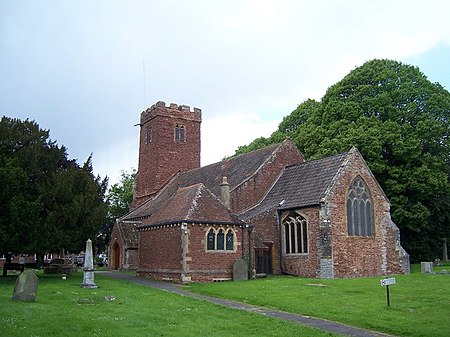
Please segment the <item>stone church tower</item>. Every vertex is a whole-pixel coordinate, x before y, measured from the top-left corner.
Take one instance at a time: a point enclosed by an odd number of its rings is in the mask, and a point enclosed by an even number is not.
[[[153,196],[178,172],[186,171],[200,167],[200,155],[201,145],[200,138],[201,110],[195,107],[192,112],[189,106],[171,103],[168,107],[164,102],[160,101],[141,113],[140,122],[140,137],[138,171],[136,176],[132,208],[135,208]]]

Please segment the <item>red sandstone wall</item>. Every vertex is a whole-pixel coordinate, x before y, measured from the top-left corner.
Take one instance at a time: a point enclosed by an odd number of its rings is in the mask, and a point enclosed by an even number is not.
[[[201,148],[200,141],[201,110],[196,108],[191,111],[189,106],[179,106],[175,104],[166,107],[164,102],[159,102],[140,114],[141,118],[138,173],[136,179],[136,183],[133,206],[136,207],[146,200],[150,196],[155,193],[175,174],[179,171],[184,171],[200,167],[200,152]],[[174,135],[175,125],[183,125],[185,128],[185,142],[175,142]],[[146,134],[149,127],[152,131],[152,141],[146,144]]]
[[[347,277],[372,276],[395,272],[398,273],[402,271],[394,266],[399,266],[399,257],[395,250],[396,245],[395,238],[395,231],[387,229],[385,219],[389,212],[390,206],[384,194],[376,181],[359,155],[355,152],[332,191],[331,195],[327,199],[331,206],[331,219],[333,236],[332,240],[334,267],[334,276],[339,278]],[[346,203],[348,188],[353,180],[357,175],[361,176],[370,190],[372,196],[374,215],[373,219],[374,223],[374,237],[356,237],[348,236],[347,231]],[[387,251],[383,259],[383,248]],[[383,269],[383,263],[387,266]],[[391,266],[389,269],[387,265]]]
[[[174,225],[169,227],[144,230],[140,230],[139,243],[139,266],[138,273],[144,276],[148,275],[157,278],[177,278],[181,272],[182,263],[181,262],[182,257],[181,252],[181,231],[179,226]]]
[[[308,254],[283,254],[282,271],[283,273],[313,278],[318,277],[319,267],[319,260],[317,248],[319,216],[319,207],[303,208],[299,212],[308,222]],[[286,211],[281,214],[282,219],[286,213],[290,213],[290,211]],[[284,240],[284,235],[282,235],[282,240]]]
[[[188,224],[188,234],[187,269],[187,275],[190,276],[192,281],[201,282],[213,281],[215,279],[232,279],[232,275],[233,265],[235,261],[241,258],[242,249],[241,242],[241,229],[237,226],[214,226],[215,230],[221,228],[226,231],[230,228],[234,229],[235,235],[234,251],[206,251],[206,234],[212,226],[193,224]]]
[[[277,153],[253,176],[248,180],[234,189],[230,193],[230,207],[233,212],[239,213],[251,207],[260,202],[272,186],[283,170],[286,166],[303,162],[304,158],[292,142],[284,142]]]
[[[140,262],[138,274],[142,276],[147,276],[157,279],[169,279],[178,282],[188,281],[201,282],[213,281],[219,279],[232,279],[232,275],[233,265],[236,260],[241,258],[241,234],[239,226],[221,227],[226,230],[233,228],[236,234],[234,247],[234,251],[206,251],[206,232],[212,227],[201,224],[188,224],[183,234],[179,224],[168,227],[140,231],[140,237],[139,252]],[[213,228],[219,228],[219,225]]]

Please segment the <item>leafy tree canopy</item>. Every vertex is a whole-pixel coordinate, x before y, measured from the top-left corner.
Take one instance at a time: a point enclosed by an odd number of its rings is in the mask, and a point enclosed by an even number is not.
[[[393,219],[402,230],[402,239],[404,246],[411,255],[412,260],[433,259],[440,256],[442,238],[450,235],[450,121],[450,93],[437,83],[431,83],[418,68],[390,60],[373,60],[352,71],[339,82],[330,87],[320,102],[308,100],[299,105],[291,114],[285,117],[271,137],[257,139],[249,145],[238,148],[236,154],[248,151],[277,142],[287,137],[292,139],[307,159],[314,159],[347,151],[353,146],[357,147],[390,199],[392,206],[391,210]]]
[[[133,199],[134,182],[136,174],[136,170],[132,168],[131,172],[121,171],[121,175],[120,182],[116,184],[112,185],[108,192],[107,196],[107,200],[109,205],[109,216],[114,220],[128,213],[130,205]]]
[[[101,180],[94,176],[90,156],[83,166],[79,166],[75,160],[69,160],[65,148],[50,140],[48,130],[43,130],[33,121],[8,118],[3,116],[0,123],[0,252],[41,254],[64,250],[77,253],[82,249],[87,238],[94,238],[99,226],[105,221],[106,209],[104,198],[108,179]]]
[[[128,213],[133,198],[134,182],[136,174],[136,170],[131,168],[131,172],[121,171],[121,177],[119,183],[112,185],[108,191],[106,199],[107,200],[108,208],[107,219],[98,236],[99,238],[98,246],[101,251],[106,251],[109,240],[110,240],[112,229],[117,219]]]

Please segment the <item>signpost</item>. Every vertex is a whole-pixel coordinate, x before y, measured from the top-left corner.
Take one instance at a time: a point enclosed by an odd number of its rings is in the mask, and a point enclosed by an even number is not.
[[[380,284],[381,286],[385,286],[386,288],[387,301],[387,305],[390,306],[390,301],[389,286],[392,285],[396,284],[396,280],[395,277],[390,277],[392,278],[387,278],[380,280]]]

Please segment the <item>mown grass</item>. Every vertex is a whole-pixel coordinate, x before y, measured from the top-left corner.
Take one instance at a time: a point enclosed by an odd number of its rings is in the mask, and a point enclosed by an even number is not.
[[[331,334],[285,321],[273,319],[257,314],[230,309],[205,302],[150,288],[96,274],[95,282],[99,285],[98,289],[81,289],[82,273],[76,273],[63,280],[59,276],[38,274],[39,284],[36,302],[31,303],[11,301],[16,277],[11,275],[5,278],[0,277],[0,337],[28,336],[39,337],[64,336],[119,336],[276,336],[333,336]],[[104,297],[113,296],[116,300],[109,301]]]
[[[424,275],[420,274],[420,266],[413,266],[411,275],[396,275],[397,284],[390,286],[391,306],[387,307],[386,294],[386,288],[381,286],[379,282],[381,277],[346,279],[323,280],[281,276],[244,282],[231,282],[189,285],[188,290],[212,296],[235,300],[247,303],[315,317],[319,317],[355,326],[400,336],[450,336],[450,274],[444,274]],[[434,270],[450,269],[450,264]]]

